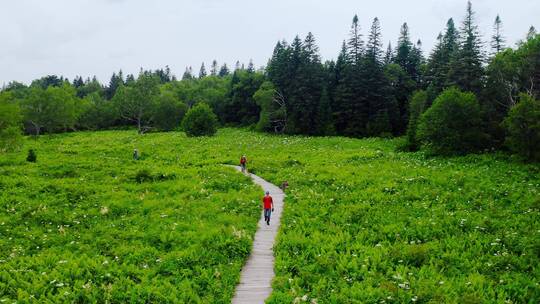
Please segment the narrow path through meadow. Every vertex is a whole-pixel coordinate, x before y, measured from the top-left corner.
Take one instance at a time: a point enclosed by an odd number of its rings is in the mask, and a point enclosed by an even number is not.
[[[273,247],[280,224],[280,220],[284,205],[284,192],[278,187],[253,174],[249,174],[253,182],[261,186],[265,191],[269,191],[273,199],[275,209],[272,215],[269,227],[266,223],[262,214],[258,224],[258,228],[254,238],[253,246],[250,257],[244,266],[241,273],[240,283],[236,288],[235,295],[232,301],[233,304],[242,303],[247,303],[251,304],[260,303],[264,303],[271,293],[272,289],[271,284],[274,277],[274,264]],[[234,167],[241,172],[240,167]]]

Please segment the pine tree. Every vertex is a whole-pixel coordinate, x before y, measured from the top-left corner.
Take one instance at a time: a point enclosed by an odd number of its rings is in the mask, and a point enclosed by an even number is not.
[[[504,47],[505,40],[502,34],[502,23],[501,19],[499,15],[498,14],[494,22],[493,29],[494,33],[493,34],[491,43],[492,55],[495,55],[503,50],[505,46]]]
[[[199,74],[199,78],[203,78],[207,76],[207,74],[204,62],[203,62],[200,69]]]
[[[250,59],[247,70],[250,73],[256,72],[255,71],[254,65],[252,59]]]
[[[338,134],[346,134],[350,120],[352,119],[352,109],[350,109],[350,102],[353,97],[353,89],[350,84],[351,78],[350,76],[352,67],[350,63],[350,59],[348,58],[347,45],[345,41],[343,41],[341,50],[336,62],[335,75],[334,75],[336,84],[335,91],[331,93],[334,95],[333,115],[335,128]]]
[[[219,71],[218,77],[219,76],[220,77],[224,77],[229,75],[230,73],[230,71],[227,65],[228,64],[223,64]]]
[[[450,84],[455,85],[465,91],[470,91],[477,94],[480,93],[482,86],[484,71],[482,66],[483,62],[482,42],[479,35],[478,27],[474,22],[474,13],[472,9],[472,4],[468,0],[466,15],[460,31],[459,45],[459,49],[453,59],[451,65],[449,75]]]
[[[527,40],[530,40],[536,37],[537,33],[536,28],[533,26],[532,25],[529,29],[528,33],[527,34]]]
[[[105,97],[110,100],[114,97],[119,86],[124,85],[124,79],[123,81],[122,71],[120,71],[118,75],[115,73],[113,73],[108,86],[105,90]]]
[[[414,67],[415,72],[412,76],[414,81],[417,83],[417,87],[421,87],[423,82],[422,75],[421,67],[424,63],[425,60],[422,49],[422,44],[421,40],[418,40],[412,51],[410,55],[410,62],[413,67]]]
[[[390,134],[392,130],[388,113],[389,85],[384,73],[381,59],[382,53],[381,30],[378,18],[375,18],[373,22],[366,47],[366,53],[362,68],[362,77],[366,88],[364,98],[367,104],[367,113],[363,113],[367,118],[366,130],[367,135],[376,136],[383,134]]]
[[[362,36],[360,30],[359,20],[357,15],[354,15],[352,23],[350,33],[350,37],[347,45],[348,47],[348,51],[350,58],[354,64],[358,64],[360,62],[363,50],[363,43]]]
[[[235,71],[240,70],[242,69],[240,61],[237,61],[235,64]]]
[[[400,30],[400,36],[398,39],[398,44],[396,50],[396,55],[394,59],[394,62],[400,65],[410,75],[414,74],[413,68],[410,63],[410,53],[412,52],[413,46],[410,37],[409,29],[407,23],[404,23]]]
[[[73,81],[73,86],[76,88],[82,87],[84,84],[84,82],[81,76],[76,76]]]
[[[212,76],[216,76],[218,73],[218,64],[216,60],[213,60],[211,68],[211,74]]]
[[[384,64],[387,65],[391,63],[393,61],[394,57],[394,54],[391,43],[390,41],[388,44],[387,50],[385,54],[384,60]]]
[[[182,80],[189,80],[194,78],[192,74],[191,68],[190,67],[186,67],[185,71],[183,75]]]
[[[366,47],[366,57],[370,60],[374,62],[379,63],[382,55],[382,51],[381,49],[382,45],[381,38],[382,34],[381,33],[381,29],[379,19],[376,17],[373,22],[368,40],[368,43]]]

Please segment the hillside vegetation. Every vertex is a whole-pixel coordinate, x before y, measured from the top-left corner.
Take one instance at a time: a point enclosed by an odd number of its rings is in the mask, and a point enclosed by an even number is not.
[[[503,154],[486,154],[444,158],[428,157],[421,152],[409,153],[395,152],[399,140],[264,135],[236,129],[221,129],[215,137],[189,138],[182,133],[152,133],[140,136],[133,131],[113,131],[56,135],[26,140],[25,147],[37,150],[37,163],[25,162],[26,153],[0,154],[0,299],[63,302],[83,302],[102,301],[225,303],[230,300],[242,265],[248,255],[259,212],[259,190],[246,178],[219,164],[236,164],[241,154],[247,154],[251,171],[276,184],[288,181],[286,207],[276,247],[276,277],[270,303],[312,302],[319,303],[537,303],[540,298],[539,278],[540,226],[540,166],[520,163]],[[131,160],[134,147],[142,153],[139,161]]]

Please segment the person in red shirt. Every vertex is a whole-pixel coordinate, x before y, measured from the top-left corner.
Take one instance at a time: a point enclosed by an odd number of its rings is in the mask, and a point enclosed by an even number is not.
[[[274,210],[273,200],[271,196],[270,195],[269,191],[266,191],[266,194],[263,199],[263,203],[265,222],[266,220],[267,225],[270,225],[270,220],[271,214]]]
[[[240,160],[240,164],[243,174],[244,172],[245,174],[246,170],[247,159],[245,155],[243,155]]]

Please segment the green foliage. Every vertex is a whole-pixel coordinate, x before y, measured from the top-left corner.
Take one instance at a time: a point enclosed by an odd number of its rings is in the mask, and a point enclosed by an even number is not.
[[[77,105],[78,100],[75,94],[75,89],[67,83],[60,86],[50,86],[45,89],[38,87],[31,88],[28,97],[21,100],[20,105],[25,122],[32,126],[35,135],[40,135],[41,131],[52,132],[65,131],[74,127],[80,114],[80,109]]]
[[[459,46],[451,60],[449,71],[448,81],[450,85],[456,86],[465,91],[470,91],[479,94],[483,86],[484,73],[483,64],[484,60],[483,47],[483,43],[477,26],[475,22],[475,14],[472,9],[472,5],[469,0],[467,4],[466,16],[461,27],[459,37]]]
[[[148,72],[141,72],[138,78],[133,84],[124,86],[121,85],[117,90],[113,100],[119,114],[123,118],[136,124],[138,132],[142,134],[150,128],[150,123],[153,119],[153,112],[156,107],[156,102],[159,91],[159,78],[156,76]]]
[[[130,132],[105,131],[64,134],[41,138],[33,144],[40,155],[39,163],[31,164],[20,160],[26,156],[19,153],[0,154],[0,301],[8,303],[50,302],[57,303],[230,303],[241,269],[249,254],[260,213],[260,188],[252,184],[249,178],[221,165],[224,159],[214,160],[213,139],[188,138],[177,133],[151,133],[142,137]],[[120,151],[131,151],[134,145],[145,152],[146,158],[140,162],[131,161],[131,155]],[[147,169],[149,178],[140,184],[133,179],[142,166]]]
[[[485,145],[486,137],[482,130],[480,107],[473,93],[464,93],[454,87],[446,90],[437,98],[432,106],[421,116],[418,124],[417,137],[431,152],[438,154],[465,154],[470,152],[477,151]]]
[[[21,133],[22,119],[19,107],[15,102],[11,93],[9,92],[2,92],[0,95],[0,151],[11,151],[18,150],[22,146],[23,140]]]
[[[155,111],[153,117],[154,125],[160,130],[165,131],[169,131],[173,130],[179,126],[183,118],[187,111],[187,105],[180,101],[176,97],[173,92],[167,91],[163,91],[160,95],[157,100]]]
[[[112,102],[104,99],[99,93],[95,92],[84,97],[79,104],[82,111],[77,124],[80,128],[92,130],[105,129],[113,125],[115,121],[119,118]]]
[[[29,149],[28,152],[26,159],[27,162],[30,162],[35,163],[37,160],[37,155],[34,149]]]
[[[261,109],[260,114],[259,120],[255,128],[259,131],[271,132],[275,130],[274,127],[276,126],[271,122],[278,119],[275,112],[279,110],[279,106],[274,102],[276,93],[274,85],[269,81],[263,83],[253,96],[254,100]]]
[[[282,223],[275,249],[276,273],[270,303],[316,302],[321,303],[365,303],[392,302],[454,303],[505,302],[526,303],[540,298],[535,279],[539,271],[537,221],[539,210],[540,169],[537,164],[514,163],[501,154],[486,154],[444,158],[426,158],[423,153],[395,153],[396,140],[273,136],[232,129],[221,129],[215,137],[190,138],[178,133],[151,133],[142,137],[129,132],[112,131],[65,134],[40,139],[35,146],[43,157],[34,165],[19,161],[22,156],[17,153],[0,154],[0,234],[7,237],[0,238],[0,299],[9,302],[125,302],[230,303],[241,268],[247,258],[260,214],[260,188],[253,186],[249,179],[219,164],[237,162],[238,155],[249,150],[253,172],[278,185],[285,180],[289,183]],[[152,178],[148,182],[136,183],[133,178],[142,167],[148,169]],[[131,161],[131,152],[134,146],[148,155],[142,162]]]
[[[204,103],[200,103],[189,109],[189,110],[182,121],[182,127],[188,136],[194,137],[203,136],[212,136],[216,133],[217,129],[218,121],[216,116],[208,105]]]
[[[413,151],[417,151],[420,147],[420,143],[417,137],[417,131],[419,119],[426,109],[428,95],[426,91],[418,91],[413,94],[410,102],[409,117],[409,122],[406,135],[406,150]]]
[[[506,142],[510,149],[516,153],[521,155],[530,160],[540,160],[540,101],[526,94],[522,94],[519,103],[510,109],[508,116],[505,120],[504,124],[507,130],[507,138]]]
[[[142,169],[136,172],[135,178],[136,182],[140,183],[152,181],[153,179],[153,177],[149,169]]]

